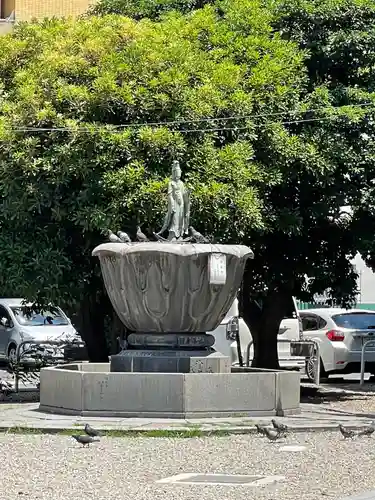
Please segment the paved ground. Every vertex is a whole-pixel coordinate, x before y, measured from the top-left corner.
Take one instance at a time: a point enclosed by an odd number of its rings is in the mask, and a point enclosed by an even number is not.
[[[345,441],[336,432],[315,434],[302,433],[290,436],[282,443],[271,443],[264,438],[253,435],[183,439],[159,438],[102,438],[101,442],[86,449],[81,447],[68,436],[1,434],[0,445],[2,451],[0,500],[13,500],[23,498],[30,500],[61,500],[67,498],[83,500],[115,500],[121,499],[144,500],[174,500],[179,497],[188,500],[241,500],[248,497],[262,500],[316,500],[329,498],[333,500],[375,488],[374,462],[375,456],[374,438]],[[207,473],[276,476],[285,476],[284,481],[266,486],[235,486],[158,484],[158,480],[182,473]],[[301,452],[290,452],[280,450],[286,444],[301,445],[307,449]]]
[[[271,417],[251,417],[229,418],[195,419],[184,420],[180,419],[148,419],[126,418],[81,417],[47,414],[38,411],[39,403],[26,403],[22,404],[2,403],[0,407],[0,430],[18,427],[25,427],[39,429],[52,432],[67,429],[77,429],[87,422],[102,430],[135,432],[156,431],[179,431],[198,430],[210,434],[224,431],[228,433],[250,433],[255,430],[254,425],[258,423],[271,425]],[[293,431],[312,430],[320,431],[337,429],[339,423],[344,423],[347,427],[362,428],[375,419],[375,413],[366,415],[348,412],[342,412],[312,403],[303,403],[301,414],[288,417],[279,417],[278,421],[286,423]]]
[[[270,424],[271,417],[253,417],[179,420],[173,419],[97,418],[86,418],[47,414],[38,411],[38,394],[34,392],[21,393],[21,399],[28,403],[18,404],[9,399],[0,403],[0,429],[7,429],[11,427],[27,427],[48,430],[78,429],[85,422],[89,422],[101,429],[106,430],[137,431],[170,430],[175,431],[192,429],[210,433],[214,431],[239,432],[248,433],[254,431],[254,423]],[[279,419],[295,430],[324,430],[337,429],[338,423],[343,423],[349,427],[360,428],[375,420],[375,385],[367,383],[363,389],[359,387],[358,380],[348,378],[343,381],[337,380],[323,386],[323,391],[317,396],[303,398],[301,406],[301,414]]]

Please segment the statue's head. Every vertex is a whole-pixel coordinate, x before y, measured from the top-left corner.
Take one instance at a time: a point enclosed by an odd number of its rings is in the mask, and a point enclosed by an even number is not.
[[[180,161],[174,160],[172,164],[172,176],[173,180],[180,180],[181,176],[181,170],[179,162]]]

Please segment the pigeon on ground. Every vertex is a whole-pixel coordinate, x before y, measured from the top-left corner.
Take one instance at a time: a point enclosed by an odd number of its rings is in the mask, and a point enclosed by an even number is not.
[[[284,433],[288,432],[288,428],[285,424],[279,423],[274,419],[271,420],[274,429],[275,429],[283,433]]]
[[[86,424],[84,429],[86,434],[89,436],[93,437],[97,437],[101,436],[101,433],[95,429],[93,428],[88,424]]]
[[[120,243],[122,242],[120,238],[114,234],[111,230],[108,230],[108,235],[110,242],[115,243]]]
[[[88,446],[93,443],[98,441],[98,439],[95,439],[95,438],[88,435],[72,435],[71,437],[73,438],[79,443],[83,445],[83,447]]]
[[[264,433],[267,438],[271,441],[275,441],[279,439],[281,437],[283,437],[282,433],[278,431],[275,429],[268,429],[266,426],[264,429]]]
[[[189,228],[189,234],[196,243],[209,243],[209,240],[203,236],[200,232],[196,231],[191,225]]]
[[[371,425],[367,427],[358,433],[358,436],[366,436],[370,437],[375,431],[375,427],[374,424],[371,424]]]
[[[137,231],[136,236],[138,241],[141,242],[147,242],[149,241],[145,234],[142,232],[140,226],[137,226]]]
[[[127,233],[122,231],[118,231],[117,235],[120,239],[122,242],[126,243],[130,243],[131,241],[131,240]]]
[[[262,435],[265,435],[265,427],[258,424],[255,424],[255,426],[257,430],[258,433]]]
[[[356,435],[355,431],[348,429],[346,429],[341,423],[339,426],[340,433],[343,435],[344,439],[350,438],[354,438]]]

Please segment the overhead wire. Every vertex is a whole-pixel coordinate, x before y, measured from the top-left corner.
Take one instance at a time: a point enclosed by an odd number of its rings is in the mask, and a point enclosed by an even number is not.
[[[132,123],[114,125],[104,123],[100,124],[94,123],[88,123],[83,127],[15,127],[13,126],[4,128],[13,132],[90,132],[96,130],[102,131],[106,129],[113,132],[117,132],[128,129],[139,129],[145,127],[169,127],[178,125],[189,124],[212,123],[223,121],[248,120],[258,118],[262,118],[273,117],[296,114],[304,114],[327,110],[341,110],[345,108],[361,108],[374,106],[373,102],[366,103],[348,104],[340,106],[330,106],[315,108],[304,110],[290,110],[279,112],[248,115],[236,115],[225,117],[205,118],[184,120]],[[244,130],[253,127],[260,127],[263,123],[253,123],[245,126],[241,126],[201,128],[179,129],[175,128],[170,131],[184,133],[226,131],[233,131]],[[277,122],[273,122],[285,125],[331,120],[338,117],[340,115],[334,115],[328,117],[306,118]]]

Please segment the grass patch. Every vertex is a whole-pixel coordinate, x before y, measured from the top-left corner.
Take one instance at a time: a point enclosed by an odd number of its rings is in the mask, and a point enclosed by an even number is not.
[[[102,436],[116,438],[141,438],[185,438],[208,437],[212,436],[219,437],[224,437],[235,433],[234,432],[226,429],[216,429],[204,430],[197,428],[189,428],[191,429],[167,430],[160,429],[139,431],[137,430],[105,430],[101,431]],[[83,429],[41,429],[18,426],[7,428],[1,428],[0,432],[4,434],[35,435],[46,434],[66,436],[70,436],[79,430],[83,433]],[[242,431],[237,433],[247,433],[252,432],[252,429],[248,429],[247,432]],[[82,424],[74,424],[78,426]]]

